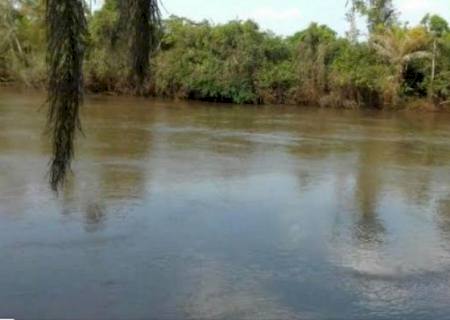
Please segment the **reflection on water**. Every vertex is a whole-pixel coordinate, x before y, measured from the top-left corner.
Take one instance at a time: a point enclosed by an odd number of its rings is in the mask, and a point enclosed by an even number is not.
[[[358,169],[356,175],[355,194],[356,214],[357,216],[354,229],[357,239],[364,245],[381,244],[385,237],[385,228],[378,214],[378,198],[380,197],[382,178],[382,174],[379,167],[381,165],[380,156],[383,152],[383,144],[378,141],[364,143],[360,148],[358,159]]]
[[[90,97],[83,111],[84,137],[79,138],[74,173],[62,194],[57,198],[48,189],[46,175],[49,145],[42,131],[46,116],[39,108],[44,96],[3,89],[0,93],[0,301],[0,316],[28,319],[42,318],[57,319],[446,319],[450,311],[450,142],[449,114],[410,114],[322,110],[285,107],[260,107],[180,103],[124,98]]]

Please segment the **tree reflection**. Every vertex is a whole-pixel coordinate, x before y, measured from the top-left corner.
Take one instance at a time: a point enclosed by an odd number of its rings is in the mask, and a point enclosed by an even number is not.
[[[64,211],[80,210],[84,215],[86,231],[95,232],[103,228],[108,216],[120,203],[132,201],[143,197],[146,191],[149,180],[148,155],[153,147],[153,138],[151,127],[153,120],[153,113],[148,108],[144,108],[139,104],[144,103],[141,99],[126,99],[122,98],[114,101],[108,98],[104,98],[87,104],[85,112],[89,114],[84,124],[85,134],[90,138],[81,140],[80,153],[75,169],[78,175],[69,180],[64,192]]]
[[[85,221],[85,230],[89,232],[95,232],[101,230],[104,226],[104,225],[106,218],[106,211],[105,207],[97,203],[88,203],[84,209],[85,213],[86,220]]]
[[[379,195],[382,188],[382,179],[379,167],[381,163],[380,158],[384,145],[376,142],[366,142],[361,147],[359,159],[358,171],[356,175],[355,196],[355,201],[357,208],[358,214],[354,228],[355,238],[363,245],[380,245],[383,241],[385,232],[385,228],[378,215],[377,208],[379,199]]]
[[[443,239],[444,238],[448,241],[450,241],[450,194],[448,194],[445,198],[441,199],[438,203],[438,211],[437,222],[442,234]]]

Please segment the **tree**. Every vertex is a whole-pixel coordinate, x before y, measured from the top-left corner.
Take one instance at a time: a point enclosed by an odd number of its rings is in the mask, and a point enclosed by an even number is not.
[[[340,95],[338,103],[342,104],[362,106],[380,108],[384,106],[383,95],[388,85],[389,66],[380,62],[380,60],[374,49],[370,47],[367,43],[353,43],[349,41],[344,41],[341,45],[336,58],[333,62],[331,73],[331,84],[333,91]]]
[[[37,58],[42,51],[38,44],[43,35],[40,18],[41,8],[38,1],[34,0],[5,0],[0,3],[0,32],[2,36],[0,39],[0,63],[3,64],[3,69],[8,65],[9,74],[4,76],[13,78],[17,78],[30,85],[29,76],[33,71],[41,66]],[[0,72],[2,68],[0,64]]]
[[[434,86],[436,75],[436,63],[438,55],[438,47],[441,47],[443,37],[450,32],[450,29],[447,21],[441,17],[437,15],[431,15],[427,14],[422,20],[422,23],[427,29],[430,33],[433,39],[432,53],[431,72],[428,94],[430,100],[434,100]]]
[[[0,2],[0,33],[2,36],[0,39],[0,80],[6,81],[11,80],[18,80],[26,84],[32,86],[41,85],[45,77],[44,48],[45,29],[43,21],[44,19],[44,7],[42,1],[38,0],[5,0]]]
[[[128,79],[130,71],[129,54],[129,45],[126,36],[127,32],[123,29],[126,25],[126,21],[120,22],[119,2],[116,0],[106,0],[101,9],[95,12],[89,20],[89,45],[86,58],[85,69],[85,73],[86,89],[92,92],[113,92],[122,93],[129,92],[129,84]]]
[[[350,7],[350,8],[346,14],[346,18],[349,23],[350,27],[348,33],[347,31],[347,36],[348,40],[352,43],[356,43],[358,39],[359,35],[359,31],[357,25],[357,13],[358,9],[356,1],[353,1],[347,0],[346,5],[346,7]]]
[[[353,4],[353,9],[359,12],[363,15],[367,17],[367,22],[369,31],[371,34],[377,31],[378,28],[383,27],[390,27],[394,26],[397,20],[397,16],[396,11],[393,4],[393,0],[352,0]]]
[[[394,28],[387,29],[383,32],[374,34],[371,40],[371,45],[382,58],[392,66],[393,70],[393,78],[392,80],[394,92],[394,104],[397,105],[399,101],[400,91],[403,84],[403,74],[408,63],[416,59],[427,58],[431,55],[426,49],[429,42],[429,38],[425,29],[421,27],[417,27],[412,29]]]
[[[299,85],[298,97],[301,102],[308,103],[315,102],[326,92],[328,80],[328,66],[330,65],[336,39],[336,33],[328,27],[324,25],[320,25],[313,23],[305,30],[298,33],[290,40],[298,43],[298,59]]]
[[[2,34],[2,38],[0,40],[0,51],[3,52],[9,51],[7,52],[17,59],[22,60],[26,60],[26,57],[23,51],[21,42],[20,42],[18,34],[18,21],[16,18],[19,13],[14,6],[15,2],[14,4],[11,0],[0,2],[0,30]]]
[[[231,21],[225,24],[213,26],[207,21],[196,23],[187,19],[172,17],[164,23],[165,33],[161,43],[161,49],[156,60],[156,89],[159,94],[168,96],[220,102],[248,103],[259,103],[258,94],[258,73],[265,62],[281,52],[271,49],[267,42],[271,39],[268,35],[260,31],[256,23],[252,21]]]
[[[8,56],[16,59],[21,60],[25,58],[23,53],[22,46],[18,38],[17,32],[17,28],[15,20],[17,13],[11,1],[0,2],[0,30],[2,37],[0,40],[0,54],[2,58],[0,61],[0,76],[6,77],[6,67],[7,63],[6,58]]]

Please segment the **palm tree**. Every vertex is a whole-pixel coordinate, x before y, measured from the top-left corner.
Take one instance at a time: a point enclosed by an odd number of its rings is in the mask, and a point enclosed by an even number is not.
[[[84,0],[46,0],[46,18],[48,43],[47,48],[48,78],[48,97],[49,105],[48,124],[52,138],[53,152],[50,169],[50,186],[56,191],[63,186],[74,155],[74,141],[77,130],[81,128],[79,117],[79,109],[83,100],[83,62],[86,43],[87,30],[86,11],[87,7]],[[122,16],[129,18],[124,21],[129,21],[127,31],[131,37],[131,71],[133,83],[138,94],[142,93],[149,74],[149,57],[157,32],[160,21],[160,14],[157,0],[119,0]]]
[[[392,82],[395,90],[394,103],[395,104],[399,103],[400,91],[404,81],[403,76],[405,69],[410,62],[417,59],[430,57],[430,53],[424,49],[428,47],[429,39],[426,30],[420,27],[409,29],[391,28],[378,33],[373,34],[371,40],[371,44],[378,54],[388,62],[392,67],[394,71]]]

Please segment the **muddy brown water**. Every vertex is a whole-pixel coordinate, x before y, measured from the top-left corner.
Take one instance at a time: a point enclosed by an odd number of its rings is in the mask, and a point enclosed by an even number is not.
[[[450,114],[323,110],[314,108],[217,105],[117,97],[88,97],[83,112],[84,137],[79,136],[73,174],[63,192],[58,197],[49,190],[46,174],[49,156],[47,137],[42,133],[45,122],[44,96],[34,92],[0,89],[0,316],[21,319],[420,319],[450,319]]]

